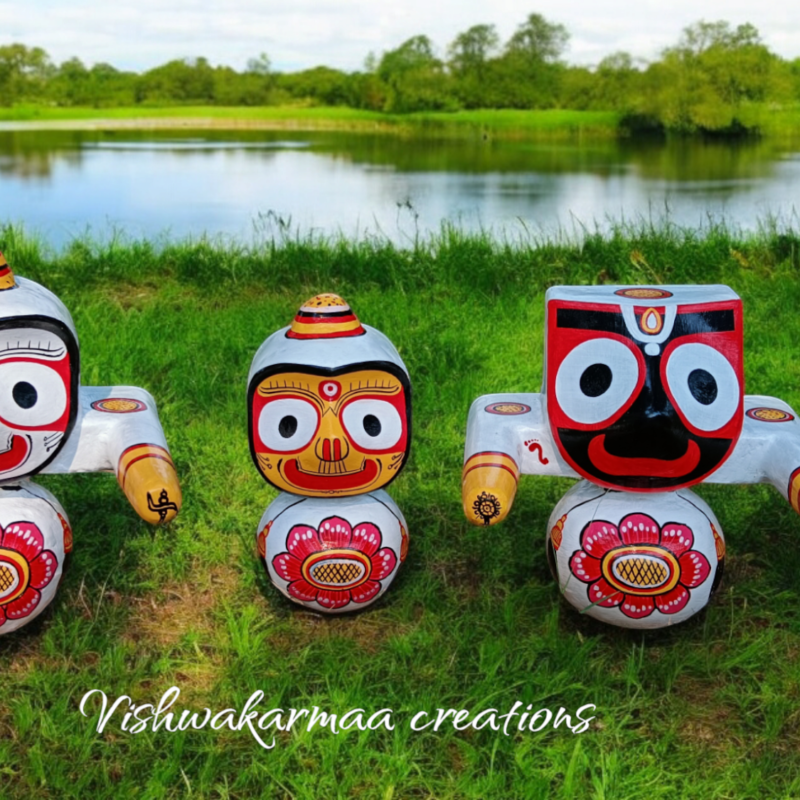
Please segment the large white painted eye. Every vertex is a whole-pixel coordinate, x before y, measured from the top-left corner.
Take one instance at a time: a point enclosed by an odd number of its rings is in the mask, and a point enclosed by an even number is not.
[[[292,451],[305,447],[312,439],[318,427],[319,419],[317,408],[311,402],[298,398],[283,398],[266,403],[259,416],[258,425],[259,436],[268,449],[281,452]]]
[[[17,361],[0,365],[0,417],[11,425],[36,427],[54,423],[61,418],[67,407],[68,395],[63,380],[56,370],[46,365],[38,363]]]
[[[395,446],[403,434],[403,422],[397,410],[391,403],[376,399],[364,399],[354,401],[345,407],[343,414],[343,423],[350,437],[359,448],[369,450],[385,450]]]
[[[568,354],[559,367],[555,382],[556,400],[567,416],[579,424],[595,424],[608,419],[621,409],[631,397],[638,383],[639,375],[639,364],[636,357],[629,348],[617,340],[606,338],[595,338],[579,344]]]
[[[738,408],[742,389],[734,368],[722,353],[710,346],[699,343],[688,343],[675,348],[670,355],[666,365],[666,380],[673,397],[689,424],[703,431],[716,431],[729,422]]]

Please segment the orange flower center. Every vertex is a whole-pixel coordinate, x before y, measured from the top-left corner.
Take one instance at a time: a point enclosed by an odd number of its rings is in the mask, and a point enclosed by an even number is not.
[[[602,572],[607,581],[615,588],[627,594],[643,596],[664,594],[674,588],[680,577],[680,566],[674,554],[663,548],[655,546],[637,545],[614,549],[604,556],[602,564]]]
[[[325,550],[311,555],[303,562],[301,569],[302,575],[309,584],[319,589],[340,591],[352,589],[366,582],[372,571],[372,566],[369,557],[362,552],[345,548]]]
[[[30,580],[30,567],[26,559],[16,551],[5,548],[0,548],[0,606],[11,602],[20,596],[26,589]]]

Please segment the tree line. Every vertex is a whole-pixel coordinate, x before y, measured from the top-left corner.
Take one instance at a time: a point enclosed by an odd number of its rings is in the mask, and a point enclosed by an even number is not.
[[[227,66],[212,66],[206,58],[178,59],[141,73],[119,70],[105,62],[89,67],[76,57],[56,65],[42,48],[15,44],[0,46],[0,104],[11,105],[23,103],[96,107],[179,104],[234,106],[289,105],[328,105],[395,113],[473,109],[563,109],[616,111],[633,125],[687,132],[700,130],[730,132],[745,128],[740,111],[750,103],[790,104],[800,102],[800,58],[785,60],[767,48],[754,25],[700,21],[684,29],[675,45],[666,48],[654,62],[645,63],[624,52],[611,53],[593,68],[567,64],[563,58],[570,37],[566,28],[535,13],[529,15],[506,42],[501,42],[494,24],[477,24],[457,35],[441,58],[429,37],[419,34],[379,56],[369,54],[362,70],[347,72],[323,66],[291,73],[274,71],[266,53],[250,60],[241,72]]]

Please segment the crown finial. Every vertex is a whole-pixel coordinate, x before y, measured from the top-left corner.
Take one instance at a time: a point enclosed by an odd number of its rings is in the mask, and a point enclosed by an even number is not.
[[[287,338],[306,339],[338,338],[362,335],[365,331],[359,320],[350,307],[340,296],[330,293],[323,293],[315,296],[304,303],[298,311],[287,334]]]
[[[0,292],[17,286],[13,272],[7,263],[1,251],[0,253]]]

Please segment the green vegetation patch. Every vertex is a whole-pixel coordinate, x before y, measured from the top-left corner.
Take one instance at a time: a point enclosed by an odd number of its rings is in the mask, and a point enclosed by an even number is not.
[[[83,382],[145,385],[155,396],[184,488],[185,508],[173,524],[155,530],[137,520],[111,475],[54,476],[41,480],[63,502],[75,530],[75,554],[54,603],[33,625],[0,640],[0,793],[4,797],[576,798],[786,797],[800,794],[800,582],[799,519],[775,492],[765,487],[702,487],[726,532],[729,558],[724,582],[707,611],[674,629],[641,634],[602,626],[563,604],[548,572],[543,543],[548,514],[571,481],[526,477],[508,521],[489,532],[467,525],[460,508],[460,472],[467,411],[473,398],[487,392],[537,390],[541,380],[545,288],[556,283],[724,282],[745,299],[747,391],[777,395],[799,408],[800,236],[772,231],[744,237],[717,227],[703,233],[620,229],[608,237],[588,235],[582,243],[517,242],[512,245],[450,231],[406,251],[381,242],[286,241],[254,250],[202,241],[155,248],[146,242],[78,243],[56,254],[11,229],[0,230],[0,247],[17,273],[42,282],[62,297],[75,318],[82,346]],[[255,526],[274,493],[259,477],[247,451],[245,393],[249,361],[263,338],[289,321],[300,302],[318,291],[340,291],[364,321],[383,330],[397,345],[413,376],[415,428],[411,462],[390,490],[409,522],[412,546],[399,578],[377,605],[355,616],[327,620],[290,604],[271,586],[255,555]],[[255,690],[264,691],[263,709],[394,710],[395,730],[329,732],[328,728],[278,733],[273,750],[263,750],[246,730],[125,733],[118,712],[100,734],[78,709],[89,689],[153,704],[173,685],[180,688],[179,709],[240,709]],[[517,701],[534,710],[597,706],[586,733],[548,726],[539,732],[408,728],[414,713],[442,708],[509,711]]]
[[[21,123],[39,128],[123,128],[166,129],[187,127],[237,130],[244,128],[268,130],[341,130],[351,132],[378,133],[455,138],[482,136],[535,139],[582,135],[607,138],[619,135],[620,113],[604,111],[534,110],[514,110],[492,109],[454,112],[420,112],[404,115],[389,114],[343,107],[315,107],[277,106],[255,107],[181,106],[148,107],[136,106],[101,109],[80,107],[23,106],[0,108],[0,122]]]

